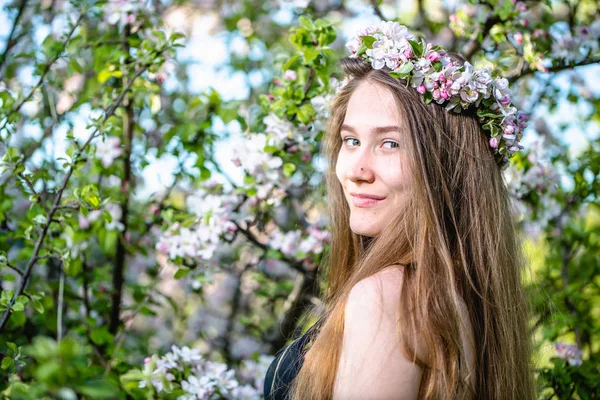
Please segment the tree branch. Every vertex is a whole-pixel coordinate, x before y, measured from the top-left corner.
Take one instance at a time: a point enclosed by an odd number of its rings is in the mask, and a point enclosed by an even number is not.
[[[112,279],[113,289],[111,295],[111,312],[109,330],[113,335],[117,332],[120,322],[120,313],[126,256],[125,239],[128,228],[129,200],[132,185],[131,162],[132,145],[134,130],[134,124],[133,101],[127,98],[124,102],[125,107],[123,121],[123,135],[125,142],[124,167],[123,171],[122,184],[126,188],[120,205],[122,212],[120,221],[124,228],[117,242],[116,256]],[[130,32],[130,26],[126,25],[123,31],[123,49],[126,54],[129,54],[130,50],[129,44],[127,39]],[[127,68],[123,75],[123,86],[126,87],[128,78]]]
[[[370,0],[370,2],[373,8],[373,10],[376,16],[377,16],[383,21],[387,21],[387,20],[382,13],[378,3],[377,0]]]
[[[76,29],[79,25],[83,19],[84,15],[82,13],[74,24],[62,46],[61,50],[48,62],[47,62],[43,71],[38,81],[28,94],[22,101],[18,103],[16,107],[12,108],[9,112],[5,117],[5,121],[0,128],[0,131],[4,129],[8,123],[11,116],[20,110],[20,109],[33,95],[43,84],[46,76],[50,70],[53,64],[59,59],[66,48],[72,37]]]
[[[2,71],[8,54],[12,48],[16,45],[17,41],[13,38],[20,20],[27,5],[28,0],[22,0],[18,10],[18,12],[13,25],[6,42],[6,46],[2,55],[0,55],[0,71]],[[2,73],[0,73],[0,77],[4,78]]]
[[[583,66],[600,63],[600,59],[587,59],[578,63],[561,65],[556,66],[548,68],[547,71],[544,72],[553,73],[559,72],[570,69],[574,69],[578,67]],[[511,84],[518,80],[525,76],[532,74],[536,72],[542,72],[534,68],[529,65],[523,68],[520,71],[512,75],[506,77]]]

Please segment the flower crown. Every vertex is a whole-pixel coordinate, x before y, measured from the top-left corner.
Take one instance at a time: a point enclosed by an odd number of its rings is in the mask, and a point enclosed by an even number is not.
[[[527,114],[519,111],[511,104],[511,91],[508,87],[508,79],[499,77],[492,78],[488,69],[475,69],[469,62],[459,65],[443,48],[427,43],[422,39],[418,41],[406,27],[395,22],[383,22],[378,26],[362,30],[345,45],[351,52],[350,58],[363,58],[375,69],[389,68],[391,77],[404,79],[423,96],[425,103],[435,102],[457,113],[470,108],[474,105],[482,128],[489,133],[489,145],[493,150],[496,162],[504,169],[512,155],[523,148],[519,143],[528,120]]]

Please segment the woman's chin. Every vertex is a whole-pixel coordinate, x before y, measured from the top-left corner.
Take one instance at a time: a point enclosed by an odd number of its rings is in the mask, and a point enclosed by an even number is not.
[[[358,223],[352,223],[351,221],[350,226],[350,227],[354,234],[370,237],[375,237],[379,235],[380,231],[380,229],[372,224]]]

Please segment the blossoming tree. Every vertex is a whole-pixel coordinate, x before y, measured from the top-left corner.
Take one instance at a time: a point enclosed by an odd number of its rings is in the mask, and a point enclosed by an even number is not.
[[[533,306],[531,329],[535,340],[540,398],[592,398],[599,390],[600,313],[599,258],[600,92],[595,79],[599,70],[600,20],[596,1],[522,2],[504,0],[459,2],[426,9],[422,1],[402,5],[383,1],[224,1],[220,2],[122,1],[20,1],[7,4],[2,12],[10,22],[0,54],[0,322],[0,393],[7,398],[91,398],[260,399],[263,377],[275,351],[304,329],[319,312],[322,283],[317,277],[326,266],[328,236],[323,185],[324,164],[318,150],[328,116],[328,104],[341,80],[334,62],[346,53],[344,32],[361,21],[396,20],[425,35],[430,41],[460,53],[477,68],[490,68],[507,79],[499,82],[499,94],[531,114],[522,150],[505,173],[524,232],[531,266],[525,275]],[[513,142],[515,132],[506,127],[497,141]],[[445,91],[431,92],[433,102],[443,98]],[[509,83],[516,89],[511,94],[500,83]],[[427,75],[417,89],[427,91]],[[515,120],[514,127],[524,127],[524,120]]]

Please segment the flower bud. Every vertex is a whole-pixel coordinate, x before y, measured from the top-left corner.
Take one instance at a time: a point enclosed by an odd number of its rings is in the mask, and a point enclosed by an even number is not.
[[[295,71],[291,70],[286,70],[284,73],[283,77],[286,79],[293,81],[295,81],[297,78],[297,74]]]
[[[421,94],[425,94],[427,90],[425,86],[426,85],[421,84],[417,89],[417,92]]]
[[[489,144],[493,149],[497,149],[499,144],[499,137],[497,136],[495,137],[494,137],[489,140]]]
[[[440,57],[438,53],[434,51],[427,55],[427,59],[431,62],[435,62],[439,61]]]
[[[520,32],[516,32],[513,37],[514,37],[515,41],[518,45],[522,45],[523,43],[523,34]]]

